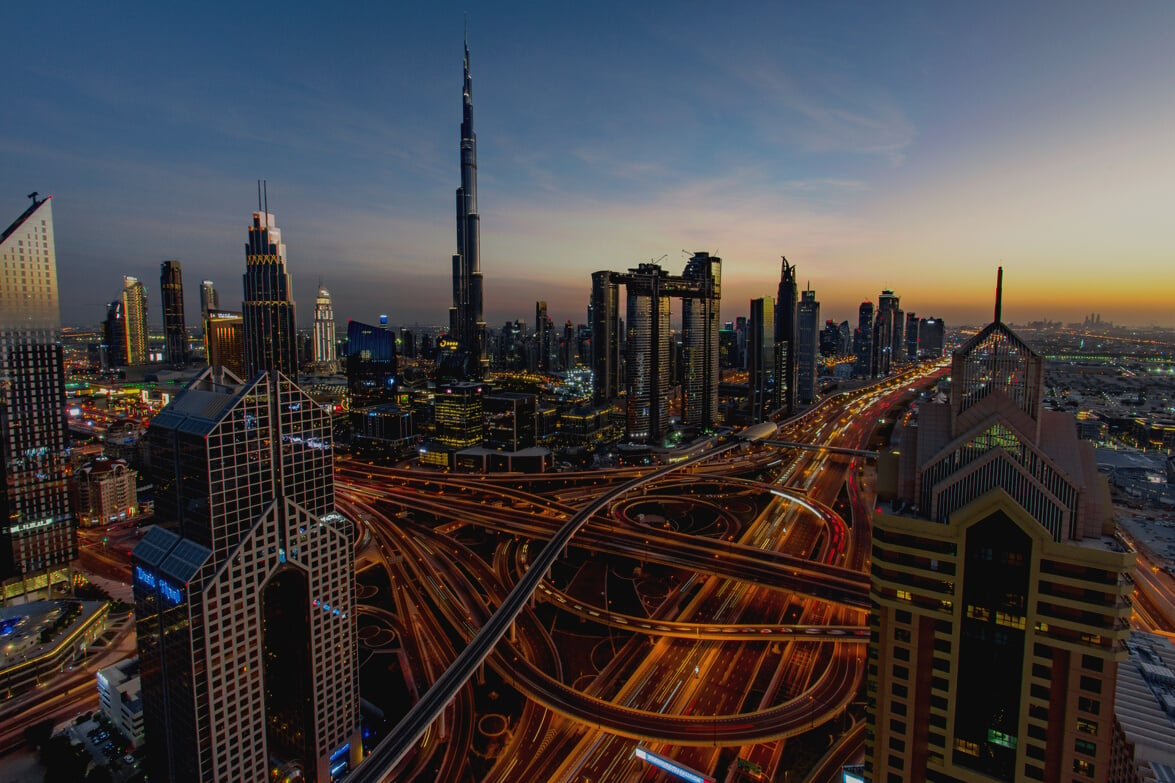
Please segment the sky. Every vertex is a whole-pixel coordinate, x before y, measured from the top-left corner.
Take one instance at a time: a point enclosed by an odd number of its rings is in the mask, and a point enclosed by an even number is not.
[[[535,299],[547,300],[553,321],[584,322],[593,270],[623,270],[654,259],[677,275],[693,250],[723,257],[723,319],[748,314],[750,298],[774,295],[784,254],[816,293],[823,317],[854,320],[859,303],[893,288],[905,310],[955,323],[983,323],[991,317],[996,267],[1004,265],[1004,320],[1078,320],[1093,311],[1116,323],[1175,325],[1175,3],[1145,0],[1126,5],[1080,2],[996,3],[479,3],[349,3],[25,4],[0,53],[0,224],[21,214],[31,190],[52,194],[64,324],[96,324],[128,273],[147,282],[152,322],[162,322],[158,264],[174,257],[183,263],[189,323],[197,317],[199,280],[215,280],[225,309],[237,307],[257,179],[268,180],[269,210],[283,230],[301,325],[310,323],[318,279],[333,293],[336,318],[430,324],[447,323],[459,164],[463,17],[467,11],[473,77],[486,319],[492,328],[517,317],[533,325]]]

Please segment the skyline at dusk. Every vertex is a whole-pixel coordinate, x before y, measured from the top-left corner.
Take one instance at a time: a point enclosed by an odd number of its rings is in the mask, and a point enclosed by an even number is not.
[[[1175,85],[1170,76],[1175,7],[1150,2],[1128,15],[1107,7],[1048,3],[1030,7],[884,8],[848,3],[815,9],[581,6],[572,10],[469,8],[469,39],[478,136],[482,260],[487,324],[533,317],[535,299],[546,300],[553,321],[584,322],[593,272],[657,260],[675,275],[695,249],[723,257],[723,321],[747,314],[749,299],[774,294],[781,253],[796,265],[800,287],[812,284],[825,317],[854,322],[857,305],[890,287],[908,310],[956,324],[988,321],[996,266],[1005,267],[1005,320],[1078,320],[1093,311],[1116,323],[1174,325],[1169,300],[1175,284],[1169,211],[1175,184]],[[157,272],[163,259],[180,259],[187,279],[189,323],[195,323],[200,279],[214,279],[226,309],[238,309],[243,250],[259,178],[268,179],[269,205],[287,242],[300,326],[309,325],[318,278],[332,291],[336,317],[443,325],[450,304],[454,190],[458,183],[463,7],[361,8],[350,13],[277,7],[247,16],[213,3],[181,10],[151,6],[115,15],[80,3],[60,13],[29,8],[33,23],[54,33],[13,37],[2,56],[9,78],[0,141],[6,159],[3,205],[17,215],[29,190],[53,195],[63,324],[96,324],[127,274],[147,282],[152,323],[162,322]]]

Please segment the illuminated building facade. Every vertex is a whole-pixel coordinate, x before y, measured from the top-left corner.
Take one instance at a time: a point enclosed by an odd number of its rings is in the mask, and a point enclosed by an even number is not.
[[[329,291],[324,287],[320,285],[316,296],[313,335],[313,362],[318,365],[328,365],[336,362],[336,350],[335,323],[331,296]]]
[[[334,508],[332,432],[329,415],[286,376],[271,370],[244,382],[209,367],[152,420],[147,434],[158,521],[134,549],[132,567],[149,777],[172,781],[265,783],[276,769],[277,777],[327,783],[342,776],[360,760],[360,732],[352,524]]]
[[[127,520],[138,511],[135,472],[122,460],[112,460],[103,458],[88,464],[76,471],[72,479],[74,506],[80,525],[97,526]]]
[[[873,334],[873,322],[874,308],[872,302],[866,301],[861,303],[859,310],[858,326],[854,333],[853,340],[853,350],[856,358],[853,373],[854,377],[863,378],[870,377],[872,370]]]
[[[245,370],[248,377],[267,370],[274,370],[295,378],[299,367],[295,321],[295,306],[292,296],[291,280],[286,268],[286,246],[282,243],[280,229],[275,225],[273,215],[265,211],[254,212],[245,248],[247,265],[244,280]]]
[[[434,400],[435,435],[437,440],[445,446],[456,449],[480,446],[484,438],[484,421],[483,388],[481,384],[470,382],[459,382],[442,385],[438,390]]]
[[[622,370],[620,345],[621,339],[619,323],[619,283],[611,271],[599,271],[592,274],[592,287],[590,304],[591,348],[591,364],[593,372],[594,395],[597,402],[606,402],[617,398],[620,394]]]
[[[346,369],[349,393],[357,404],[371,404],[392,400],[394,396],[397,371],[397,357],[395,345],[395,333],[387,329],[386,325],[378,326],[349,320],[347,332],[347,350]]]
[[[69,563],[77,557],[76,528],[70,509],[65,473],[67,440],[63,356],[58,334],[60,325],[51,198],[37,200],[35,193],[32,204],[0,236],[0,462],[5,480],[0,485],[0,577],[3,581],[3,598],[41,588],[52,582],[70,581]]]
[[[222,367],[228,369],[238,378],[245,377],[244,336],[244,321],[241,313],[222,311],[210,311],[204,317],[204,339],[207,364],[211,367]]]
[[[219,297],[214,282],[210,280],[202,280],[200,288],[200,296],[201,318],[205,318],[209,312],[220,310]]]
[[[626,347],[627,436],[631,441],[657,443],[668,434],[670,374],[669,357],[669,329],[670,299],[663,291],[669,276],[656,264],[642,264],[627,276]]]
[[[148,360],[147,320],[148,306],[145,288],[139,280],[132,276],[125,276],[123,290],[121,294],[121,306],[125,353],[122,358],[126,366],[144,365]]]
[[[682,298],[682,343],[683,355],[682,378],[682,421],[684,425],[703,428],[712,427],[719,422],[718,397],[718,384],[720,369],[719,339],[720,335],[721,259],[706,252],[696,252],[688,261],[682,275],[683,279],[691,284],[691,295]]]
[[[187,337],[185,321],[182,274],[181,263],[176,260],[168,260],[161,263],[161,289],[163,305],[165,345],[165,361],[173,367],[182,368],[187,361]]]
[[[875,516],[871,570],[867,768],[872,781],[1099,781],[1109,774],[1116,671],[1129,630],[1128,573],[1134,557],[1109,537],[1108,491],[1087,443],[1078,441],[1071,414],[1043,410],[1044,361],[999,320],[999,304],[995,320],[953,355],[951,401],[920,405],[917,425],[906,429],[902,442],[900,488],[894,511]]]

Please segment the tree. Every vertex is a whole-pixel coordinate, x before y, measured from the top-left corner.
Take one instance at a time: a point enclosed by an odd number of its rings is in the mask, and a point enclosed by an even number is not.
[[[25,728],[24,735],[26,741],[32,748],[38,748],[45,744],[51,737],[54,724],[53,719],[46,719]]]

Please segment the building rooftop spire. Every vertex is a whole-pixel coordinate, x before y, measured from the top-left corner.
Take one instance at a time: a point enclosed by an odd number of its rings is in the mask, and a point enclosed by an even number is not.
[[[1002,265],[997,269],[997,278],[996,293],[994,315],[994,321],[998,323],[1001,322],[1002,310]]]

